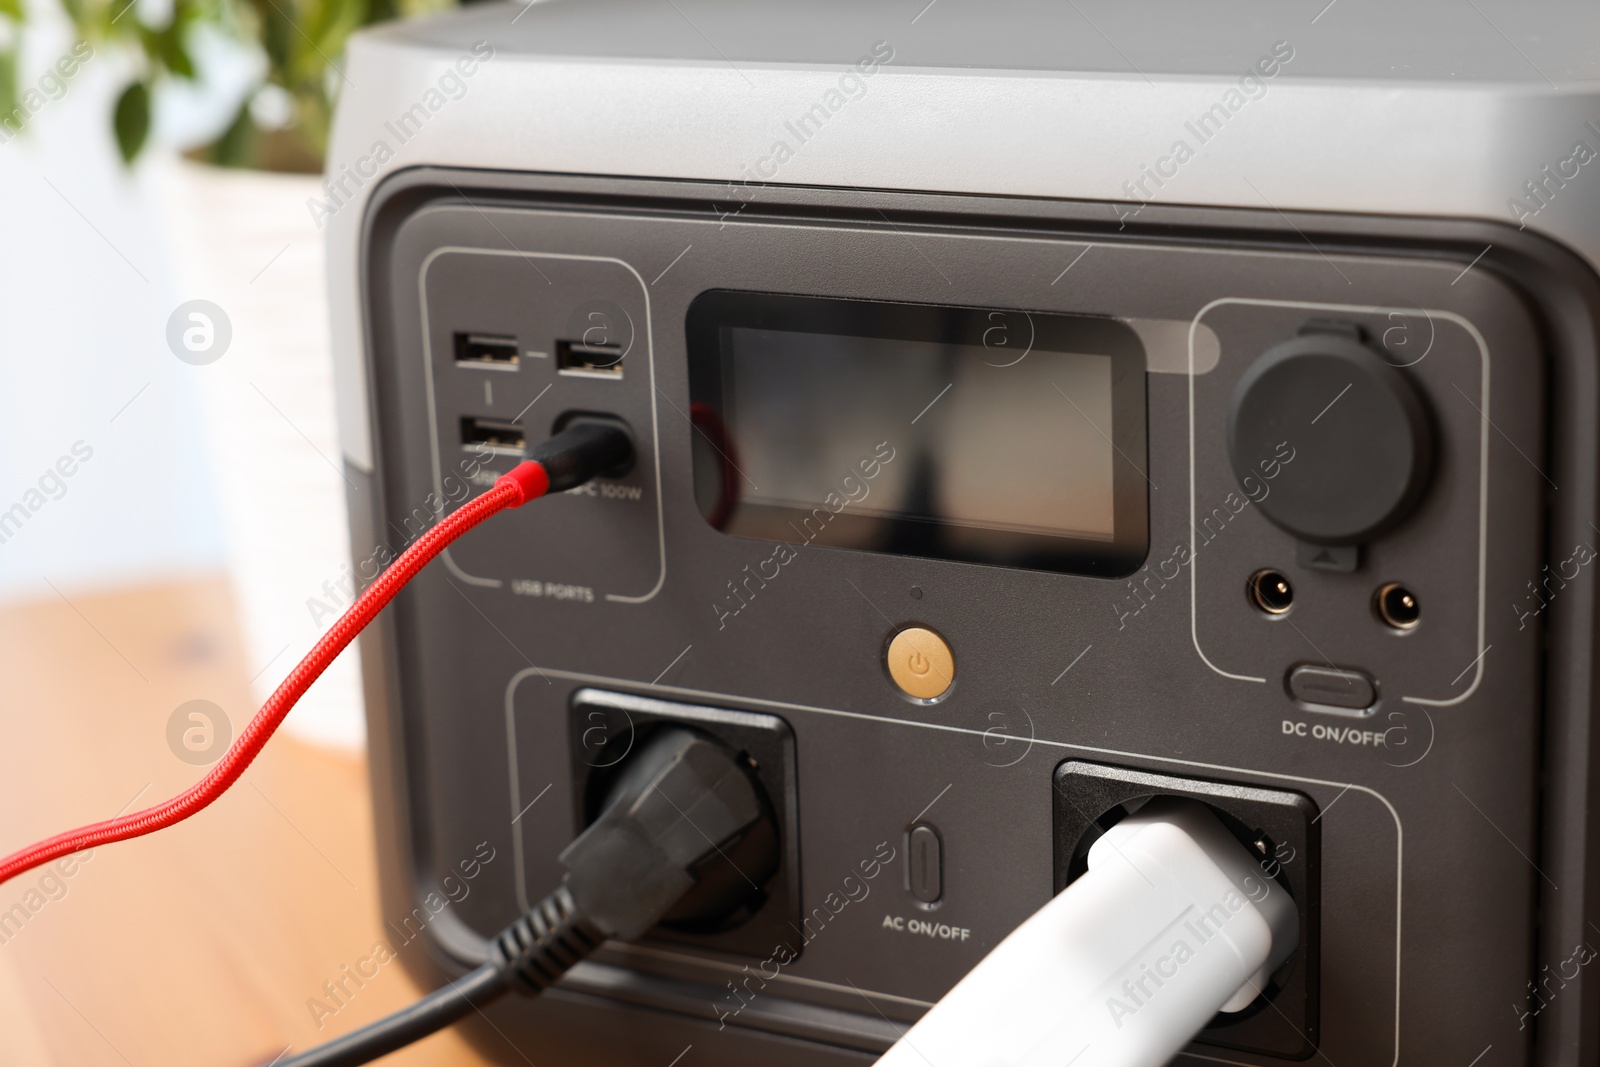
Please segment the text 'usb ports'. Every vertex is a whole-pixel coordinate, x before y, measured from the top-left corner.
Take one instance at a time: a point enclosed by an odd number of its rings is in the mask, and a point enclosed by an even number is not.
[[[519,364],[519,352],[517,339],[511,336],[482,333],[459,333],[454,334],[455,358],[457,364],[483,369],[516,370]]]
[[[476,455],[495,455],[521,458],[525,452],[526,440],[523,428],[517,423],[474,417],[463,417],[461,421],[462,443],[463,449]]]
[[[623,353],[621,345],[607,344],[595,344],[565,340],[556,342],[557,365],[559,373],[580,376],[614,378],[623,376]]]

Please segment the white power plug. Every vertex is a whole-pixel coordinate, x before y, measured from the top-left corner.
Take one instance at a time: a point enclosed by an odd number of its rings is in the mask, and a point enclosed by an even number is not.
[[[1204,804],[1191,800],[1157,798],[1117,824],[1090,848],[1087,872],[1010,934],[878,1061],[880,1067],[1160,1067],[1168,1062],[1221,1011],[1240,1011],[1252,1003],[1299,943],[1298,913],[1286,890],[1262,872],[1255,859]]]

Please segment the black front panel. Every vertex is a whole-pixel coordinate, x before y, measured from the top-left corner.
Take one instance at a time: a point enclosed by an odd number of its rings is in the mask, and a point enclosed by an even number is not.
[[[673,935],[607,949],[567,986],[627,1007],[626,1040],[595,1036],[610,1062],[666,1063],[682,1049],[680,1018],[699,1019],[702,1062],[748,1062],[750,1033],[769,1034],[772,1062],[832,1062],[839,1049],[879,1050],[1055,891],[1062,854],[1058,769],[1069,761],[1298,798],[1315,824],[1302,904],[1315,919],[1315,960],[1288,976],[1300,1037],[1211,1029],[1196,1055],[1266,1065],[1315,1051],[1337,1064],[1468,1063],[1491,1043],[1499,1064],[1530,1062],[1527,993],[1540,907],[1540,619],[1516,606],[1541,575],[1546,456],[1544,330],[1522,293],[1460,249],[1306,247],[1303,237],[1190,232],[1182,243],[1073,229],[1065,208],[946,203],[965,216],[852,211],[848,194],[728,218],[673,186],[612,203],[602,182],[454,175],[456,186],[409,178],[375,220],[367,262],[384,526],[451,498],[442,478],[465,459],[478,486],[516,458],[462,439],[476,419],[535,440],[575,413],[623,418],[641,446],[634,471],[500,518],[472,533],[397,602],[390,644],[399,750],[404,752],[408,892],[487,839],[505,856],[432,936],[458,962],[560,878],[555,856],[584,824],[579,784],[616,752],[626,721],[589,734],[582,701],[650,698],[653,715],[709,708],[781,721],[795,770],[784,795],[798,920],[766,946]],[[1421,441],[1399,484],[1379,462],[1354,517],[1317,511],[1314,488],[1353,426],[1340,405],[1400,412],[1386,441]],[[913,625],[936,633],[953,655],[953,683],[937,702],[902,692],[886,659],[892,636]],[[974,332],[989,316],[1034,325],[1035,344],[1009,367]],[[513,1005],[496,1018],[515,1035],[575,1026],[556,1002]],[[1291,364],[1283,403],[1238,399],[1267,356]],[[456,335],[515,339],[515,369],[486,369],[493,347],[463,357]],[[960,469],[975,448],[990,477]]]

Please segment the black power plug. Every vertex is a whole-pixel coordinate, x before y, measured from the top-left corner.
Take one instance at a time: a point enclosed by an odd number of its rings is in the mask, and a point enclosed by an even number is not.
[[[740,895],[719,872],[716,857],[724,860],[742,842],[767,837],[765,878],[777,869],[776,833],[769,805],[745,761],[728,746],[688,728],[656,730],[639,748],[612,787],[600,816],[560,854],[567,873],[560,886],[491,940],[487,962],[409,1008],[289,1060],[284,1067],[358,1067],[455,1022],[511,990],[535,997],[610,939],[631,940],[651,929],[688,899],[693,913],[707,916],[739,906]]]
[[[629,757],[607,795],[601,814],[559,857],[568,872],[565,883],[586,915],[611,936],[630,941],[661,921],[715,927],[746,910],[778,867],[778,837],[768,802],[756,781],[734,751],[708,735],[681,726],[658,729]]]
[[[646,936],[652,939],[730,954],[765,958],[781,943],[798,955],[805,945],[797,931],[806,920],[800,911],[798,810],[795,741],[788,724],[776,716],[668,701],[626,693],[586,688],[572,694],[568,729],[577,824],[573,829],[579,834],[602,816],[647,745],[663,732],[686,730],[718,744],[731,753],[756,784],[769,814],[698,867],[696,887],[684,896]]]

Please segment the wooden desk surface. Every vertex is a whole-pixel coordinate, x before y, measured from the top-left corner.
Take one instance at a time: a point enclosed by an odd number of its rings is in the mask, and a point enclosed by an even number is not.
[[[397,963],[388,964],[319,1029],[309,1002],[382,939],[364,761],[331,754],[280,735],[227,795],[191,821],[150,837],[101,848],[62,879],[35,870],[0,889],[0,1063],[10,1067],[255,1067],[360,1026],[422,995]],[[213,701],[227,711],[235,734],[254,712],[226,583],[219,579],[188,581],[94,596],[73,594],[0,610],[0,854],[44,836],[168,798],[197,780],[205,769],[181,762],[167,745],[167,721],[177,706],[195,698]],[[384,1061],[385,1067],[466,1067],[485,1062],[448,1031]]]

